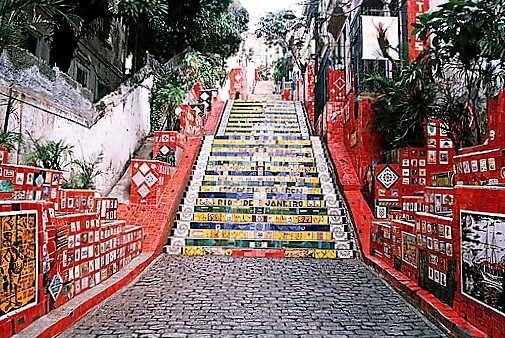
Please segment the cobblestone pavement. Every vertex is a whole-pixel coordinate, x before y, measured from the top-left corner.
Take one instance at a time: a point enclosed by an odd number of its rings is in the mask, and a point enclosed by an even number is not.
[[[274,337],[389,337],[393,336],[410,337],[445,337],[444,333],[428,321],[361,262],[356,260],[270,259],[266,258],[200,257],[170,256],[164,254],[132,284],[109,299],[59,337]]]

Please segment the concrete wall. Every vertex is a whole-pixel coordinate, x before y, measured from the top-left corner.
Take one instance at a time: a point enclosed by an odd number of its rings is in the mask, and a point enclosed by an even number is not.
[[[74,145],[74,158],[81,159],[88,159],[103,151],[104,158],[100,166],[102,173],[96,180],[97,187],[100,192],[108,192],[119,178],[125,166],[140,143],[148,135],[150,128],[150,121],[149,89],[152,85],[152,78],[149,77],[142,81],[140,86],[122,85],[114,92],[108,95],[95,105],[91,104],[87,114],[76,111],[49,98],[44,93],[40,93],[14,85],[10,82],[0,80],[0,101],[4,103],[12,87],[12,95],[15,99],[15,114],[10,115],[8,126],[10,130],[20,132],[25,136],[25,142],[20,148],[18,152],[11,153],[11,163],[24,163],[26,153],[30,151],[31,143],[26,135],[28,131],[36,138],[59,141]],[[4,125],[5,115],[5,105],[0,105],[0,125]]]

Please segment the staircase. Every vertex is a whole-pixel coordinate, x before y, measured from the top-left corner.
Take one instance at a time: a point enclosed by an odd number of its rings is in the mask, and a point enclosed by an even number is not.
[[[352,258],[357,256],[355,237],[340,193],[333,182],[319,137],[310,137],[305,116],[300,103],[284,102],[230,101],[225,108],[217,134],[205,137],[186,192],[165,250],[170,254],[289,257],[336,258]]]
[[[275,81],[256,81],[253,93],[249,94],[249,98],[252,100],[271,101],[279,100],[282,94],[274,94],[275,86]]]

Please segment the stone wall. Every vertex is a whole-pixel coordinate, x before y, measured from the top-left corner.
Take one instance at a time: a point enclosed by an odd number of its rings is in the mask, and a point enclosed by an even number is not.
[[[47,85],[57,86],[58,90],[48,95],[47,90],[36,91],[29,87],[19,86],[14,83],[0,80],[0,99],[3,103],[0,107],[0,125],[4,125],[6,113],[5,104],[10,92],[14,100],[14,112],[9,116],[8,126],[9,130],[20,132],[24,135],[25,142],[21,146],[18,152],[11,154],[12,163],[23,163],[31,145],[27,136],[27,131],[35,138],[39,138],[47,140],[63,141],[74,146],[74,158],[81,159],[88,159],[102,152],[104,157],[100,167],[102,174],[96,180],[98,191],[107,192],[120,177],[132,154],[149,132],[150,128],[150,116],[149,93],[148,88],[152,86],[152,77],[145,77],[140,86],[125,84],[121,85],[117,90],[106,96],[95,105],[84,97],[79,95],[75,88],[63,82],[56,84],[57,78],[53,81],[45,76],[39,74],[39,78]],[[65,94],[67,99],[61,100]]]

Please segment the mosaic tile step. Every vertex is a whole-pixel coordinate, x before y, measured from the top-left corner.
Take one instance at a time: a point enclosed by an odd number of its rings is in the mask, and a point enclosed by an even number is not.
[[[225,158],[232,157],[240,157],[245,156],[254,158],[255,156],[268,157],[273,158],[271,157],[276,157],[276,159],[281,158],[304,158],[309,157],[313,158],[314,156],[312,152],[304,152],[282,151],[260,151],[256,152],[248,151],[211,151],[210,156],[217,156]]]
[[[227,223],[197,222],[176,220],[171,232],[173,237],[188,237],[191,230],[222,230],[245,231],[278,232],[330,232],[333,236],[332,238],[339,241],[348,239],[351,232],[351,226],[347,223],[324,225],[316,225],[312,224],[306,225],[269,224],[261,223],[252,223],[248,224],[242,223],[235,223],[229,222]]]
[[[269,187],[239,186],[207,185],[201,185],[198,191],[203,192],[215,192],[238,193],[259,193],[288,194],[305,194],[303,195],[312,194],[316,194],[320,195],[324,193],[321,188],[297,187],[289,187],[279,186]]]
[[[244,125],[253,126],[260,123],[273,124],[283,124],[299,128],[298,120],[296,115],[287,116],[275,115],[261,116],[263,115],[250,115],[245,118],[234,115],[230,115],[227,127],[239,125]]]
[[[202,213],[227,213],[231,214],[235,213],[248,214],[271,214],[294,215],[328,215],[328,208],[285,208],[263,207],[240,207],[218,206],[205,206],[197,205],[193,208],[195,213],[201,212]]]
[[[331,183],[325,182],[321,184],[321,187],[308,187],[304,185],[297,185],[289,187],[279,183],[272,186],[256,186],[228,184],[218,184],[223,182],[222,181],[206,184],[202,181],[201,185],[192,184],[187,191],[197,192],[214,193],[233,193],[238,194],[251,193],[256,194],[255,197],[266,199],[279,199],[283,200],[290,199],[302,200],[309,199],[324,199],[322,198],[314,198],[313,195],[319,195],[334,194],[335,190]],[[230,196],[216,196],[218,198],[237,198]],[[227,176],[230,177],[255,177],[253,176]],[[243,197],[246,198],[254,198],[252,197]]]
[[[282,166],[268,165],[262,166],[252,165],[246,165],[242,166],[230,164],[224,165],[217,165],[208,164],[202,167],[203,168],[210,171],[214,170],[219,171],[256,171],[261,168],[265,173],[277,173],[275,172],[284,173],[294,173],[295,176],[298,173],[310,173],[319,175],[316,167],[304,166],[292,165]],[[194,167],[196,169],[196,163]]]
[[[296,163],[311,163],[311,164],[315,163],[314,157],[305,158],[299,157],[277,156],[267,156],[257,153],[250,156],[209,156],[209,161],[220,161],[232,163],[235,162],[267,162],[271,164],[278,163],[289,163],[293,164]]]
[[[212,192],[198,192],[198,198],[219,198],[252,199],[261,199],[294,200],[323,200],[325,196],[321,194],[292,194],[270,193],[248,193],[244,192],[242,193]]]
[[[239,142],[241,143],[215,144],[213,144],[213,149],[216,151],[222,151],[222,149],[227,149],[243,151],[257,152],[261,151],[272,152],[278,151],[293,152],[299,151],[305,153],[314,153],[312,145],[298,145],[292,144],[288,145],[282,144],[256,144],[256,142],[264,143],[264,141],[250,141],[246,143]]]
[[[245,222],[248,223],[252,222],[256,223],[263,222],[268,223],[293,224],[329,224],[329,216],[313,215],[285,215],[273,214],[275,215],[267,214],[240,214],[222,213],[194,212],[191,218],[184,220],[193,220],[199,222],[228,222],[241,223]]]
[[[210,246],[227,247],[250,248],[277,248],[281,249],[292,248],[327,249],[335,249],[335,243],[323,241],[299,241],[291,240],[293,241],[259,240],[250,240],[228,239],[197,239],[187,238],[185,241],[186,246]]]
[[[262,165],[285,166],[292,166],[296,165],[297,166],[314,167],[314,163],[304,163],[286,162],[282,162],[276,161],[274,160],[267,163],[264,163],[266,162],[262,160],[254,161],[250,160],[240,161],[234,160],[236,161],[224,160],[209,160],[207,163],[211,165],[252,165],[258,166]]]
[[[286,183],[290,182],[297,183],[306,183],[319,184],[319,177],[305,177],[283,176],[254,176],[248,177],[236,176],[224,177],[220,175],[204,175],[203,181],[225,181],[246,182],[250,182],[254,181],[261,182],[269,182]]]
[[[277,126],[270,124],[266,124],[262,125],[257,124],[255,127],[247,126],[248,125],[242,126],[230,126],[226,128],[225,133],[227,134],[240,135],[244,134],[245,135],[256,135],[269,134],[267,135],[274,134],[290,134],[297,135],[300,133],[300,129],[298,127],[282,126]]]
[[[301,187],[318,188],[322,186],[320,182],[313,183],[307,182],[278,182],[274,180],[270,181],[243,181],[227,180],[225,176],[222,180],[217,181],[213,180],[202,180],[201,184],[208,186],[220,186],[224,185],[233,186],[248,186],[253,187],[257,186],[258,187],[264,186],[275,187],[273,186],[282,187]]]
[[[312,241],[332,241],[332,234],[328,232],[312,232],[308,231],[302,232],[292,232],[270,231],[252,231],[230,230],[199,230],[191,229],[189,232],[187,237],[194,238],[209,238],[218,239],[222,238],[233,239],[252,239],[275,240],[287,241],[291,240]]]
[[[356,257],[353,250],[331,250],[309,249],[253,249],[231,248],[209,247],[171,247],[167,246],[165,249],[166,253],[173,254],[191,256],[208,256],[206,255],[221,256],[250,257],[288,258],[304,258],[327,259],[348,259]]]
[[[196,201],[196,205],[205,206],[220,206],[243,207],[262,207],[301,208],[323,208],[332,205],[324,200],[301,200],[297,201],[289,200],[268,200],[240,199],[217,199],[198,198]],[[341,206],[335,203],[334,207]]]
[[[235,230],[260,231],[313,231],[317,232],[326,231],[330,231],[331,229],[330,225],[326,224],[315,224],[293,225],[285,224],[263,223],[244,223],[222,222],[199,222],[193,221],[189,223],[190,229],[198,229],[202,230],[209,229]]]
[[[205,170],[205,175],[211,175],[242,176],[285,176],[308,177],[319,177],[318,173],[315,173],[300,171],[293,172],[295,171],[286,172],[282,171],[258,170],[259,169],[247,171],[245,170],[238,171],[226,169],[221,170]]]
[[[212,152],[246,152],[250,153],[259,152],[273,153],[282,155],[284,153],[295,153],[314,154],[312,147],[308,146],[300,147],[290,147],[278,145],[266,146],[260,146],[250,144],[248,145],[228,145],[224,146],[216,145],[213,147]]]
[[[311,146],[312,144],[310,140],[301,136],[289,136],[285,135],[281,136],[269,135],[264,136],[256,135],[239,135],[235,136],[229,135],[226,136],[222,135],[219,136],[215,135],[213,144],[250,144],[254,140],[259,142],[255,144],[262,144],[262,142],[266,142],[275,144],[286,145],[291,145],[295,146],[302,145],[306,145]]]

